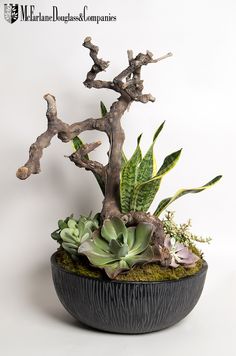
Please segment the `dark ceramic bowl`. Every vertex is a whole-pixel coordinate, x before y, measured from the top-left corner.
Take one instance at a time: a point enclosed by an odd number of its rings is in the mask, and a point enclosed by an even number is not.
[[[81,322],[94,328],[110,332],[133,334],[144,333],[161,330],[170,326],[178,322],[188,315],[197,303],[202,292],[208,267],[206,262],[197,274],[177,280],[154,282],[135,282],[102,280],[78,275],[74,273],[66,271],[56,263],[56,252],[51,256],[52,274],[55,287],[58,296],[65,309],[74,317]]]

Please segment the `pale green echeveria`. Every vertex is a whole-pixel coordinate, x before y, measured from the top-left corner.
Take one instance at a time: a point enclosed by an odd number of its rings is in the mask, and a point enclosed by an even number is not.
[[[86,255],[92,265],[99,268],[104,269],[109,278],[115,278],[120,272],[131,269],[135,264],[149,262],[153,259],[153,252],[150,245],[150,241],[153,229],[153,225],[146,223],[140,223],[135,227],[126,227],[122,220],[117,217],[113,217],[112,219],[106,219],[103,224],[101,232],[97,231],[93,234],[92,238],[88,239],[81,244],[78,250],[80,254]]]
[[[92,237],[92,234],[94,230],[98,229],[99,225],[98,214],[94,218],[82,216],[77,220],[73,218],[73,216],[69,217],[64,220],[58,220],[58,229],[51,234],[52,237],[58,241],[63,249],[65,250],[75,259],[78,254],[78,246],[86,240]]]

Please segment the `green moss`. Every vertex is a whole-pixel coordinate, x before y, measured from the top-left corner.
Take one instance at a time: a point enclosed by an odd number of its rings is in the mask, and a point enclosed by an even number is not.
[[[185,268],[180,266],[176,268],[167,267],[169,268],[163,267],[155,263],[146,264],[141,266],[142,265],[137,265],[132,269],[126,273],[119,274],[116,278],[116,280],[127,281],[153,281],[172,280],[176,280],[184,277],[193,275],[201,269],[204,261],[200,258],[196,263],[195,267],[189,268]],[[78,261],[73,261],[69,255],[63,250],[59,250],[57,254],[56,259],[57,263],[64,269],[70,272],[73,272],[79,275],[96,278],[109,278],[105,275],[104,271],[97,268],[92,267],[89,263],[87,259],[81,256]],[[201,255],[200,251],[195,247],[193,252],[200,257]]]

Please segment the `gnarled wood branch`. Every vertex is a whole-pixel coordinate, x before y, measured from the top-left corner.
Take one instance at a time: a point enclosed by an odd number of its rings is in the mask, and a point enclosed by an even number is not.
[[[120,198],[119,194],[120,188],[121,155],[125,136],[121,124],[121,119],[123,115],[133,101],[138,101],[142,103],[152,102],[156,99],[150,94],[143,94],[143,82],[141,79],[141,67],[151,63],[155,63],[167,57],[171,56],[171,52],[154,60],[151,52],[147,50],[146,54],[140,53],[134,58],[132,50],[128,50],[128,67],[120,72],[112,81],[97,80],[96,77],[100,72],[104,71],[108,68],[109,62],[102,59],[98,58],[98,54],[99,48],[92,43],[90,37],[86,37],[84,41],[83,46],[88,49],[93,62],[92,68],[87,74],[84,85],[89,88],[103,88],[113,90],[120,94],[119,98],[112,104],[105,117],[96,119],[91,118],[70,125],[60,120],[57,115],[56,100],[54,96],[48,93],[44,97],[48,104],[47,112],[48,126],[46,131],[37,138],[35,142],[31,146],[29,152],[29,158],[23,167],[19,168],[16,175],[20,179],[27,179],[31,174],[35,174],[40,172],[40,160],[42,156],[44,148],[48,147],[53,137],[57,135],[60,140],[64,142],[68,142],[81,133],[87,130],[98,130],[106,133],[110,141],[109,159],[108,164],[105,166],[98,162],[89,160],[87,154],[96,148],[101,142],[85,144],[68,158],[77,165],[93,172],[103,187],[105,197],[101,214],[102,219],[114,216],[122,216],[120,205]],[[135,223],[152,219],[140,213],[131,212],[128,216],[128,223]],[[157,230],[158,220],[152,221]]]
[[[77,166],[81,168],[85,168],[87,170],[91,171],[96,175],[94,176],[99,176],[102,184],[105,185],[105,182],[106,168],[99,162],[88,159],[88,154],[101,145],[101,141],[97,141],[97,142],[86,144],[81,147],[75,152],[69,156],[69,159]]]
[[[17,170],[16,175],[19,179],[23,180],[28,178],[32,174],[38,174],[40,171],[40,160],[43,153],[43,149],[48,147],[53,137],[57,135],[63,142],[68,142],[82,132],[95,129],[101,131],[105,131],[105,121],[103,118],[95,119],[91,118],[71,125],[67,124],[60,120],[57,116],[56,100],[54,96],[50,94],[45,94],[44,98],[47,102],[47,111],[46,115],[48,120],[48,126],[46,131],[38,137],[34,143],[30,146],[29,153],[29,158],[25,165],[21,167]]]

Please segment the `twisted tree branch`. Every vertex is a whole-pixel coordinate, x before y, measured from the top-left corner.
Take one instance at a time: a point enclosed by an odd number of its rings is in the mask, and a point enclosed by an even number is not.
[[[96,119],[91,118],[70,125],[60,120],[57,115],[56,100],[54,96],[47,94],[44,97],[47,102],[47,113],[48,125],[47,130],[36,139],[35,143],[32,144],[29,151],[29,158],[23,167],[19,168],[17,172],[17,177],[21,179],[26,179],[32,174],[40,173],[40,160],[42,156],[44,148],[48,147],[53,137],[57,135],[60,140],[64,142],[68,142],[81,133],[87,130],[98,130],[106,133],[110,141],[109,160],[107,166],[104,167],[101,163],[89,160],[87,154],[100,145],[100,141],[84,145],[68,158],[77,165],[93,172],[104,192],[105,197],[101,214],[103,219],[113,216],[121,216],[120,201],[119,193],[120,189],[121,154],[125,136],[121,124],[121,119],[123,115],[133,101],[138,101],[142,103],[152,102],[156,99],[150,94],[143,94],[143,82],[141,79],[141,70],[142,66],[159,61],[172,55],[171,52],[157,59],[153,59],[153,54],[148,50],[146,54],[140,53],[134,58],[132,50],[128,50],[128,67],[122,71],[111,81],[96,80],[96,76],[107,69],[109,62],[102,59],[98,58],[98,54],[99,48],[92,43],[90,37],[86,37],[84,41],[83,46],[89,50],[90,57],[92,58],[93,64],[84,81],[84,85],[89,88],[102,88],[114,90],[120,94],[119,98],[112,104],[105,117]],[[134,223],[141,219],[148,219],[144,216],[133,212],[127,217],[130,223]],[[158,225],[156,220],[153,222]]]
[[[96,161],[89,160],[87,155],[99,146],[101,145],[101,141],[97,141],[97,142],[86,144],[81,147],[75,152],[69,156],[69,159],[77,166],[91,171],[95,174],[100,176],[105,184],[105,167],[100,163]]]
[[[54,96],[50,94],[45,94],[44,98],[47,102],[47,110],[46,114],[48,122],[47,130],[37,138],[35,142],[30,146],[29,153],[29,158],[27,162],[21,167],[17,170],[16,175],[19,179],[23,180],[28,178],[32,174],[38,174],[40,171],[40,160],[43,153],[43,149],[48,147],[53,137],[57,135],[60,140],[64,142],[68,142],[82,132],[95,129],[101,131],[106,131],[104,118],[95,119],[91,118],[71,125],[67,124],[60,120],[57,116],[56,100]]]

